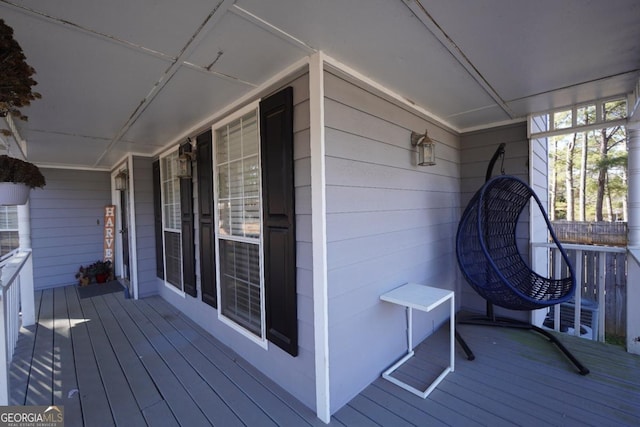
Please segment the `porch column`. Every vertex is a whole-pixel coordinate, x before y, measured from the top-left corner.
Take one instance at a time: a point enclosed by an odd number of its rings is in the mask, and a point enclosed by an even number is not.
[[[627,127],[628,151],[628,247],[640,247],[640,122],[628,122]]]
[[[628,144],[628,265],[627,290],[627,315],[626,346],[629,353],[640,354],[640,312],[637,308],[640,303],[640,121],[631,121],[626,125]]]
[[[30,213],[29,202],[25,203],[27,204],[17,206],[18,226],[19,242],[19,246],[21,250],[31,249],[30,217]]]

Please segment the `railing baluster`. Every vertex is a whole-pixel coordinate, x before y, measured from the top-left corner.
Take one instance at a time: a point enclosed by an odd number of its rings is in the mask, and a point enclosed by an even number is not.
[[[9,346],[7,334],[8,322],[6,321],[7,307],[7,295],[6,288],[0,284],[0,292],[2,299],[0,302],[0,322],[3,322],[0,326],[0,406],[8,405],[9,401],[9,353]]]
[[[608,274],[621,275],[627,275],[624,271],[607,272],[607,254],[611,253],[620,254],[620,260],[613,268],[625,268],[626,262],[626,248],[606,246],[598,246],[567,244],[562,244],[563,248],[569,253],[575,253],[574,272],[577,286],[574,298],[575,303],[573,315],[574,335],[580,336],[580,330],[582,319],[582,312],[587,311],[591,313],[592,339],[604,342],[606,335],[605,331],[606,325],[605,309],[606,305],[606,278]],[[555,243],[532,243],[531,246],[534,251],[540,248],[549,248],[553,254],[553,265],[549,272],[553,271],[553,277],[561,277],[565,274],[559,265],[561,257]],[[554,329],[559,332],[562,315],[560,308],[557,304],[554,308]],[[597,306],[592,306],[587,300],[583,301],[582,294],[586,290],[588,294],[587,299],[597,299]],[[626,286],[624,282],[619,286]],[[564,320],[570,322],[570,318]],[[583,306],[583,302],[588,305]]]
[[[598,306],[599,310],[598,323],[598,341],[605,342],[605,305],[606,307],[605,298],[606,297],[605,290],[605,283],[606,262],[606,258],[605,254],[601,253],[599,258],[598,269]]]
[[[554,261],[554,277],[562,277],[562,261],[563,259],[560,252],[558,248],[551,249],[555,252]],[[556,304],[554,308],[554,330],[559,332],[561,324],[561,318],[560,314],[561,309],[560,304]]]
[[[577,286],[574,298],[575,303],[574,306],[574,335],[580,336],[581,324],[581,315],[582,293],[582,278],[583,250],[576,250],[576,263],[575,268],[576,280]]]
[[[9,368],[19,336],[20,324],[20,307],[21,303],[33,312],[34,301],[33,286],[33,275],[30,251],[12,253],[10,257],[3,257],[0,263],[0,295],[2,299],[0,303],[0,406],[9,405]]]

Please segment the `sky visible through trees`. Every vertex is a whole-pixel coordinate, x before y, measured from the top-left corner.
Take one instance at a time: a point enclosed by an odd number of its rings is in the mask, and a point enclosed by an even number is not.
[[[625,126],[615,126],[549,137],[549,214],[552,220],[565,219],[571,221],[627,221],[627,145]],[[587,105],[573,110],[555,113],[553,117],[555,129],[570,128],[574,126],[587,126],[596,122],[596,105]],[[602,113],[604,121],[613,120],[626,117],[626,103],[623,99],[603,103]],[[572,115],[576,113],[575,124]]]

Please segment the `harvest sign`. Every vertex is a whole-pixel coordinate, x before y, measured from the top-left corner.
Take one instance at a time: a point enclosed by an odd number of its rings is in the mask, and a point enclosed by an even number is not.
[[[115,205],[105,205],[104,226],[104,261],[109,261],[113,262],[114,255],[115,229]]]

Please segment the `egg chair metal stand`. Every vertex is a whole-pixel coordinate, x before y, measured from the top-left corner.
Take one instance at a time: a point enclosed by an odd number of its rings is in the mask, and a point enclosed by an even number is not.
[[[531,187],[517,177],[506,175],[491,177],[494,165],[498,157],[504,157],[504,144],[501,144],[492,158],[487,171],[485,184],[477,191],[466,208],[459,224],[456,239],[456,253],[459,266],[465,278],[472,288],[486,300],[486,315],[460,319],[457,323],[515,328],[535,331],[549,340],[575,365],[581,375],[590,373],[561,342],[550,332],[533,324],[505,317],[496,317],[493,305],[512,310],[528,311],[545,308],[570,300],[576,289],[574,272],[570,260],[557,238],[540,200]],[[548,278],[533,271],[525,261],[518,248],[516,231],[520,215],[530,203],[538,208],[547,225],[548,232],[568,267],[568,274],[561,278]],[[458,339],[470,360],[475,356],[459,335]]]

